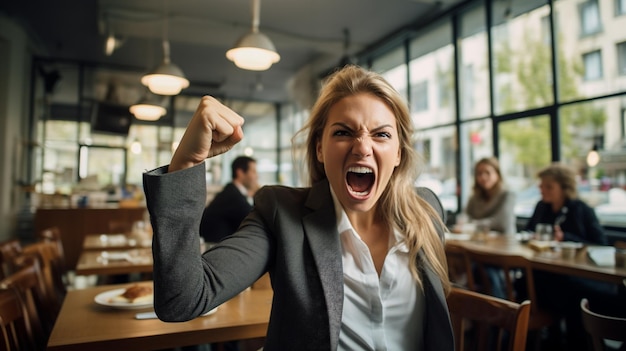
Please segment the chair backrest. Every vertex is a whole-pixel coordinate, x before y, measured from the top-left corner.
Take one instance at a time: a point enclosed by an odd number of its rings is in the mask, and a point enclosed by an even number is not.
[[[445,246],[445,250],[448,269],[448,273],[450,281],[454,286],[461,287],[466,287],[471,290],[475,290],[473,274],[468,256],[464,247],[450,242],[447,242]]]
[[[580,305],[582,313],[582,320],[585,329],[590,336],[594,351],[600,351],[605,350],[604,341],[605,339],[626,342],[626,318],[620,318],[597,313],[590,310],[588,299],[582,299]]]
[[[54,320],[49,320],[48,296],[41,273],[38,261],[32,257],[24,256],[20,269],[4,279],[0,281],[0,289],[13,289],[19,292],[20,296],[24,303],[25,308],[30,324],[32,334],[38,347],[45,348],[50,333],[54,324]]]
[[[38,345],[36,343],[23,299],[17,290],[10,288],[0,289],[0,350],[4,351],[23,350],[37,350]]]
[[[11,239],[0,243],[0,279],[2,279],[15,271],[15,267],[13,266],[13,262],[14,258],[21,254],[22,248],[20,241],[17,239]]]
[[[54,243],[57,247],[59,259],[60,263],[61,263],[60,268],[62,268],[65,274],[65,254],[62,239],[61,232],[58,227],[54,226],[56,227],[51,227],[43,230],[39,232],[39,241],[45,241]]]
[[[455,339],[455,347],[456,351],[471,350],[484,350],[493,348],[503,350],[514,351],[525,351],[531,304],[529,300],[521,303],[517,303],[480,293],[453,287],[447,298]]]
[[[37,258],[39,261],[46,285],[50,292],[51,296],[55,297],[59,307],[67,292],[67,289],[64,276],[64,272],[65,272],[63,260],[58,250],[58,246],[56,243],[47,241],[39,241],[23,247],[23,253]]]
[[[535,311],[538,307],[537,298],[534,283],[533,272],[529,261],[523,256],[512,255],[467,249],[466,253],[470,263],[474,265],[476,274],[481,279],[479,288],[475,281],[471,283],[479,291],[492,296],[494,292],[489,276],[488,269],[491,268],[502,269],[505,286],[505,291],[506,299],[513,302],[517,302],[528,299],[533,303],[532,310]],[[515,278],[520,273],[525,282],[520,286],[525,286],[525,290],[523,296],[519,296],[514,284]]]

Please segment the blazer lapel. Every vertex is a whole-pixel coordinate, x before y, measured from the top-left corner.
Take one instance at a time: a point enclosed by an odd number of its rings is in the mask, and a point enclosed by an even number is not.
[[[330,345],[338,345],[338,340],[340,329],[343,304],[343,275],[340,242],[337,230],[334,206],[327,181],[321,181],[313,186],[304,205],[313,211],[303,218],[303,228],[311,249],[319,275],[328,311],[330,332]]]
[[[440,280],[434,271],[427,264],[423,263],[424,267],[422,268],[425,300],[427,301],[426,307],[424,339],[425,350],[454,350],[454,338],[448,312],[446,297]]]

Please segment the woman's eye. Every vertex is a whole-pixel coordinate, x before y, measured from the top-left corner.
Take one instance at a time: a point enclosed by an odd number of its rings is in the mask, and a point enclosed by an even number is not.
[[[335,136],[348,136],[349,134],[349,132],[345,130],[336,130],[338,131],[334,131],[333,134]]]
[[[376,137],[385,138],[391,138],[391,133],[387,132],[379,132],[375,134]]]

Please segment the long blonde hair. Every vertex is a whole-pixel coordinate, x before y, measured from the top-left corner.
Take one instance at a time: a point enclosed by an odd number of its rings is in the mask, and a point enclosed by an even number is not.
[[[411,273],[420,286],[424,286],[419,271],[420,264],[428,264],[440,278],[445,291],[449,290],[450,284],[448,278],[444,248],[433,221],[436,221],[440,228],[445,228],[439,216],[433,208],[415,192],[414,183],[418,173],[418,156],[412,145],[413,127],[407,104],[398,93],[382,76],[354,65],[348,65],[332,74],[326,81],[304,127],[296,134],[307,133],[305,158],[311,185],[326,178],[324,167],[316,158],[316,146],[321,137],[328,118],[328,112],[333,105],[345,97],[361,93],[370,93],[382,100],[391,110],[396,118],[400,143],[401,162],[394,170],[387,187],[383,192],[377,206],[380,214],[391,222],[395,228],[405,235],[405,240],[409,249]],[[423,252],[423,258],[419,263],[417,258],[419,252]]]

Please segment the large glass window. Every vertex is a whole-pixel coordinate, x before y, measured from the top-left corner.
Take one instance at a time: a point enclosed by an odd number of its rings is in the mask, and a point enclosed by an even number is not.
[[[494,87],[494,106],[496,115],[549,105],[555,101],[552,90],[552,55],[550,47],[546,41],[545,26],[542,26],[542,19],[549,15],[550,10],[544,1],[533,1],[526,3],[529,11],[520,13],[521,9],[506,7],[500,2],[494,2],[492,12],[493,19],[492,38],[493,60],[492,64],[493,74],[492,83]]]
[[[476,162],[482,158],[493,156],[493,133],[492,120],[487,118],[463,123],[461,126],[460,140],[461,168],[462,172],[461,183],[462,194],[461,195],[463,205],[465,205],[471,194],[473,183],[474,174],[473,173]]]
[[[624,146],[623,120],[624,106],[621,98],[611,98],[576,104],[568,105],[562,108],[560,115],[562,160],[576,170],[580,178],[578,185],[579,195],[585,202],[594,207],[601,224],[605,225],[626,226],[626,150]],[[597,152],[599,157],[595,161],[588,157],[593,151]]]
[[[457,148],[455,129],[454,127],[442,127],[419,131],[416,136],[415,148],[424,161],[416,185],[428,187],[439,196],[445,210],[453,212],[457,212],[457,193],[455,155]]]
[[[410,42],[410,60],[409,65],[411,92],[411,111],[413,120],[417,128],[424,128],[453,122],[455,118],[454,89],[454,49],[451,43],[451,28],[449,24],[437,26]]]
[[[403,47],[399,47],[373,60],[371,69],[379,73],[404,97],[407,102],[408,100],[407,67],[405,61],[405,51]]]
[[[539,198],[539,194],[536,184],[536,175],[538,171],[551,163],[551,148],[550,117],[545,115],[531,117],[498,123],[499,141],[498,139],[500,153],[499,160],[505,173],[504,177],[509,187],[517,193],[515,212],[517,216],[530,217]]]
[[[459,65],[459,89],[460,109],[461,119],[467,119],[488,116],[490,109],[489,84],[489,73],[486,26],[485,21],[485,11],[484,6],[478,6],[460,16]]]

